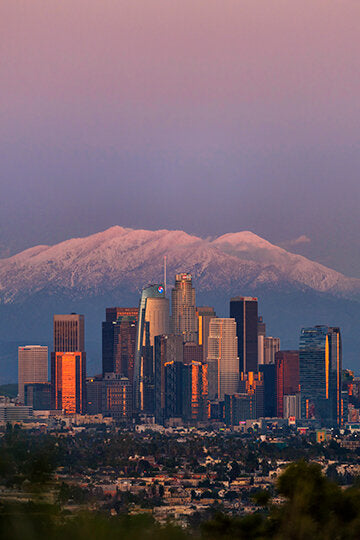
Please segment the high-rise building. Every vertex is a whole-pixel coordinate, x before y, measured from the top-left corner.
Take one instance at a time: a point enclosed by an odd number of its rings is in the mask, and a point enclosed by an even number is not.
[[[201,307],[197,307],[196,310],[197,324],[198,344],[203,346],[203,361],[206,362],[208,355],[208,341],[210,320],[216,317],[216,313],[213,307],[205,306]]]
[[[165,397],[164,416],[165,419],[172,418],[178,418],[183,416],[183,377],[184,365],[182,362],[173,361],[165,363],[164,368],[165,381],[164,388]]]
[[[272,418],[277,416],[276,384],[276,368],[275,364],[259,364],[259,372],[262,373],[264,382],[264,416],[268,418]]]
[[[264,340],[264,353],[263,357],[264,361],[263,363],[267,365],[268,364],[275,364],[275,355],[280,349],[280,338],[269,337],[265,337]]]
[[[183,364],[183,382],[182,386],[183,390],[183,417],[185,421],[191,421],[204,420],[207,416],[208,383],[208,364],[194,361],[188,364]]]
[[[300,419],[301,417],[300,394],[301,393],[296,393],[298,394],[288,395],[284,395],[284,399],[283,403],[284,415],[283,413],[284,418],[288,418],[292,417],[296,419]]]
[[[266,336],[266,325],[264,321],[262,316],[259,316],[258,319],[258,364],[260,365],[264,364],[264,340]]]
[[[256,411],[255,398],[254,394],[240,393],[230,395],[225,395],[224,406],[224,411],[225,423],[228,425],[237,425],[240,423],[250,419],[256,419]]]
[[[86,407],[86,352],[56,352],[52,354],[51,361],[51,380],[52,402],[52,409],[63,410],[65,414],[85,413]]]
[[[299,351],[293,350],[287,350],[285,351],[279,351],[275,354],[276,376],[276,381],[277,387],[276,391],[277,407],[277,416],[281,418],[284,416],[284,412],[283,403],[285,395],[294,395],[300,392],[299,358]]]
[[[103,388],[104,384],[102,376],[96,376],[94,377],[88,377],[86,380],[86,399],[87,397],[86,413],[90,415],[102,414],[102,402]]]
[[[155,337],[155,415],[157,422],[162,423],[165,417],[166,401],[166,391],[165,368],[165,364],[179,363],[183,364],[183,357],[184,351],[183,338],[181,335],[167,334],[165,335],[160,335]]]
[[[239,360],[237,355],[238,345],[236,334],[236,323],[234,319],[230,318],[213,318],[210,322],[209,328],[208,349],[208,357],[207,361],[208,365],[209,397],[210,400],[218,399],[223,400],[225,394],[233,394],[238,391],[239,377]]]
[[[145,396],[147,393],[146,388],[154,387],[154,359],[153,350],[155,337],[159,335],[168,334],[169,328],[169,302],[165,295],[164,285],[156,284],[144,288],[140,299],[138,321],[135,354],[134,383],[134,404],[136,412],[146,411],[146,405]]]
[[[73,314],[58,315],[54,315],[54,352],[84,352],[85,348],[84,315],[72,313]]]
[[[199,362],[203,362],[203,346],[198,344],[194,342],[185,342],[183,345],[183,362],[187,364],[191,363],[193,361]]]
[[[137,316],[127,315],[119,315],[115,321],[106,321],[102,323],[102,343],[103,375],[106,373],[116,373],[126,377],[133,383],[135,356],[135,350],[137,327]]]
[[[42,383],[26,383],[24,387],[24,393],[25,397],[24,401],[25,405],[33,408],[33,410],[50,410],[51,406],[51,385],[47,381]]]
[[[239,297],[231,298],[230,305],[230,317],[235,319],[236,323],[236,332],[238,339],[238,346],[239,368],[240,372],[256,372],[258,369],[258,302],[257,298],[251,297]]]
[[[340,329],[326,326],[305,327],[301,330],[299,348],[299,362],[301,401],[301,417],[305,419],[317,419],[324,426],[340,426],[343,420],[342,415],[343,407],[341,389],[342,391],[342,350]]]
[[[44,383],[48,382],[48,346],[32,345],[27,346],[18,347],[18,389],[19,399],[21,403],[25,403],[24,385],[27,383]]]
[[[109,307],[111,308],[106,308],[106,322],[116,322],[119,317],[126,316],[137,319],[138,317],[138,307]]]
[[[117,421],[130,422],[132,415],[132,385],[128,378],[122,376],[116,373],[106,373],[103,380],[102,393],[102,412],[104,415],[114,417]]]
[[[258,373],[248,372],[247,373],[241,372],[241,378],[239,384],[239,394],[246,394],[250,396],[254,396],[254,398],[251,402],[251,414],[250,418],[259,418],[264,416],[264,380],[263,373],[259,372]]]
[[[197,333],[196,302],[195,297],[195,290],[192,284],[192,278],[191,274],[185,273],[175,275],[175,285],[172,290],[171,297],[172,302],[171,329],[171,333],[182,335],[184,341],[191,341],[198,342]]]

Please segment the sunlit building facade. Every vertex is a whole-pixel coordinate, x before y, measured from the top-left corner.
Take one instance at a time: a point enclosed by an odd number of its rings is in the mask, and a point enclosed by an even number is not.
[[[28,383],[48,383],[48,346],[32,345],[28,346],[22,346],[18,348],[18,393],[20,402],[24,404],[25,402],[25,398],[24,385]]]
[[[239,376],[239,360],[237,355],[238,347],[236,332],[236,323],[234,319],[228,318],[212,318],[209,327],[208,350],[208,355],[207,362],[208,366],[209,398],[211,400],[218,399],[223,400],[225,394],[233,394],[238,392]]]
[[[283,351],[278,351],[275,355],[276,377],[276,382],[277,416],[280,418],[284,416],[284,396],[289,395],[294,395],[300,392],[299,354],[299,351],[295,350],[285,350]]]
[[[82,414],[86,409],[86,352],[56,352],[52,354],[51,367],[52,409],[61,410],[66,414],[74,414],[78,413]]]

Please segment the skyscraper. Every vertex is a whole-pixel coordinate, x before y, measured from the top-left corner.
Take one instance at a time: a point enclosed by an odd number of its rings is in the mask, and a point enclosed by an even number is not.
[[[216,317],[215,311],[213,307],[205,306],[201,307],[197,307],[196,310],[197,324],[198,344],[203,346],[203,361],[207,362],[208,350],[208,344],[209,328],[210,320]]]
[[[258,368],[258,302],[257,298],[251,297],[239,297],[231,298],[230,305],[230,317],[235,319],[236,323],[236,332],[238,340],[238,348],[239,366],[240,372],[257,372]]]
[[[185,273],[175,275],[175,285],[172,290],[171,297],[172,302],[171,329],[171,333],[182,335],[184,341],[193,341],[197,342],[197,328],[196,309],[195,290],[192,284],[192,278],[191,274]]]
[[[166,387],[165,366],[171,364],[183,364],[183,353],[184,355],[183,339],[181,335],[170,334],[166,335],[160,335],[155,337],[155,410],[155,414],[157,422],[163,423],[166,412]],[[176,371],[178,374],[178,369],[175,365]]]
[[[63,410],[65,414],[85,413],[86,407],[86,354],[83,352],[56,352],[52,354],[51,367],[52,409]]]
[[[299,364],[301,399],[301,417],[307,419],[315,418],[320,421],[323,426],[330,426],[342,425],[342,397],[341,393],[342,379],[342,351],[340,329],[326,326],[305,327],[301,330],[299,348]]]
[[[258,364],[260,365],[264,364],[264,340],[266,336],[266,325],[264,321],[262,316],[259,316],[258,319]]]
[[[299,351],[285,350],[287,351],[279,351],[275,354],[276,374],[276,380],[277,388],[276,392],[277,404],[277,417],[284,417],[284,395],[294,395],[300,392],[299,360]]]
[[[275,355],[280,349],[280,338],[269,337],[265,337],[264,340],[264,364],[275,364]]]
[[[165,295],[164,285],[156,284],[144,288],[140,300],[136,341],[135,356],[134,379],[134,403],[136,411],[144,411],[144,384],[154,385],[154,381],[150,380],[154,375],[153,349],[155,336],[167,334],[169,330],[169,302]],[[149,380],[144,379],[145,375]]]
[[[18,389],[19,399],[21,403],[25,403],[24,385],[28,383],[48,383],[48,346],[33,345],[18,347]]]
[[[73,314],[58,315],[54,315],[54,352],[75,352],[77,351],[84,352],[85,348],[84,341],[85,341],[84,322],[84,315],[72,313]]]
[[[86,409],[86,365],[85,340],[84,315],[72,313],[63,315],[54,315],[54,349],[51,355],[51,395],[53,408],[62,410],[67,414],[83,413]]]
[[[237,355],[238,345],[238,341],[236,335],[236,323],[234,319],[230,318],[213,318],[210,322],[209,328],[208,349],[208,357],[207,361],[208,365],[209,397],[210,400],[217,399],[223,400],[225,394],[233,394],[238,391],[239,377],[239,359]]]
[[[108,373],[117,373],[129,378],[130,381],[133,382],[135,357],[135,349],[137,329],[137,316],[129,315],[118,315],[116,320],[112,321],[106,321],[102,323],[102,346],[103,374]]]

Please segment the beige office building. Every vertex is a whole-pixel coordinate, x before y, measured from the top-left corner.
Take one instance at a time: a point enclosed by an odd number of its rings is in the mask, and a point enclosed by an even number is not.
[[[23,404],[25,399],[24,392],[24,385],[28,383],[44,383],[48,382],[48,346],[33,345],[18,347],[18,393],[19,399]]]
[[[269,337],[265,337],[264,340],[264,348],[263,359],[264,359],[263,363],[266,364],[275,364],[275,355],[280,349],[280,338]]]
[[[182,335],[184,341],[192,341],[197,342],[197,324],[196,309],[195,290],[192,284],[192,278],[191,274],[185,273],[175,275],[175,284],[171,294],[172,305],[171,326],[171,332],[174,334]]]
[[[231,395],[238,392],[239,380],[239,359],[237,355],[238,345],[238,339],[236,335],[236,323],[234,318],[213,318],[210,322],[209,327],[208,350],[208,357],[207,361],[208,365],[209,395],[210,400],[216,399],[223,400],[226,393]]]

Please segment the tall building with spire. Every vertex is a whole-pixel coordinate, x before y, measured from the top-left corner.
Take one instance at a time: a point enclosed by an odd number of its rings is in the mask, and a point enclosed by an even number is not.
[[[340,329],[336,327],[320,326],[302,328],[300,335],[299,350],[299,366],[301,401],[301,417],[305,419],[317,419],[324,426],[338,426],[342,424],[344,415],[342,396],[342,349]]]
[[[174,334],[182,335],[185,343],[191,341],[198,342],[197,331],[196,302],[195,297],[195,290],[192,284],[192,276],[188,273],[182,273],[175,276],[175,285],[171,293],[172,306],[171,325],[171,332]]]
[[[147,412],[146,396],[149,395],[149,391],[154,393],[154,340],[155,336],[161,335],[169,333],[169,301],[165,295],[165,290],[163,284],[154,284],[144,288],[142,292],[139,306],[135,353],[134,380],[134,402],[135,410]]]

